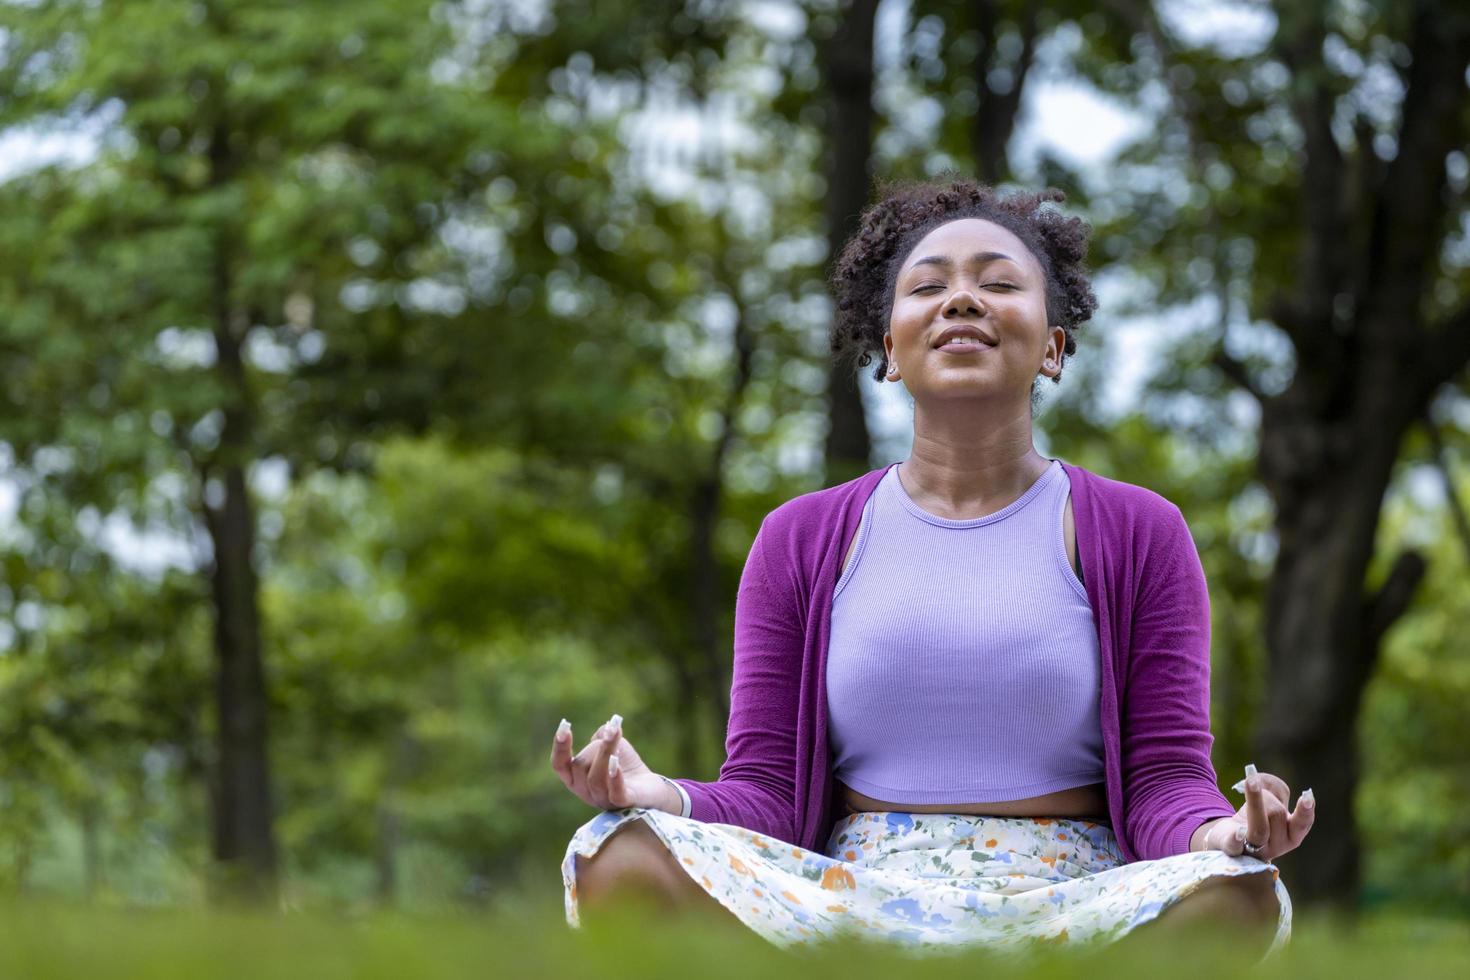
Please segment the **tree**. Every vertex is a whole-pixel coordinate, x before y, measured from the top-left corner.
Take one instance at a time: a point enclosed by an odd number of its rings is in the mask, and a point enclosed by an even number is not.
[[[94,4],[59,1],[2,9],[6,41],[0,125],[37,124],[65,115],[113,116],[98,158],[79,169],[51,167],[0,186],[7,223],[0,245],[0,345],[5,351],[0,431],[40,493],[144,521],[159,516],[178,533],[200,536],[214,622],[213,850],[221,871],[221,893],[264,899],[274,891],[277,863],[268,743],[268,683],[261,651],[256,513],[248,481],[257,461],[276,457],[292,468],[360,463],[353,439],[337,439],[342,424],[368,403],[380,427],[422,425],[435,392],[451,391],[464,370],[423,359],[389,377],[371,369],[385,347],[412,344],[414,331],[442,329],[464,301],[438,284],[440,233],[513,131],[513,116],[444,82],[450,33],[429,2],[394,0],[356,5],[203,3]],[[537,143],[514,143],[529,156]],[[338,368],[327,381],[320,363]]]
[[[1080,62],[1106,90],[1133,94],[1162,80],[1168,107],[1158,132],[1129,149],[1119,163],[1137,171],[1174,172],[1177,182],[1110,192],[1106,210],[1125,218],[1106,223],[1098,239],[1104,255],[1144,257],[1133,265],[1155,286],[1155,301],[1195,299],[1203,289],[1214,298],[1216,326],[1180,344],[1165,382],[1205,399],[1226,396],[1200,372],[1211,368],[1252,397],[1259,410],[1258,477],[1273,502],[1277,546],[1263,615],[1270,674],[1253,756],[1296,788],[1312,785],[1323,813],[1351,814],[1357,780],[1356,727],[1362,693],[1373,672],[1385,634],[1407,607],[1427,565],[1413,548],[1397,555],[1380,581],[1368,582],[1384,495],[1404,441],[1441,387],[1461,382],[1470,356],[1470,279],[1447,247],[1467,212],[1464,146],[1470,107],[1464,78],[1470,55],[1470,16],[1458,5],[1422,0],[1413,4],[1347,8],[1328,3],[1276,4],[1264,44],[1219,50],[1209,44],[1186,44],[1148,3],[1114,2]],[[1360,842],[1350,820],[1321,821],[1291,867],[1294,892],[1306,903],[1351,904],[1358,891]],[[1128,38],[1139,39],[1132,65],[1114,60]],[[1252,339],[1262,354],[1241,355]]]

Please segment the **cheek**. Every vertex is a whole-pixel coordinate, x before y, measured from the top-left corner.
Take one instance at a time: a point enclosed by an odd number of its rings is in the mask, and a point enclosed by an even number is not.
[[[924,326],[934,317],[930,304],[901,300],[894,305],[889,318],[889,330],[894,336],[895,343],[904,343],[913,335],[922,333]]]

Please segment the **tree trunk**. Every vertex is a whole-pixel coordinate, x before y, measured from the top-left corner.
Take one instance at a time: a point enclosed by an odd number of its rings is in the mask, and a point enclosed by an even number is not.
[[[724,286],[735,303],[737,312],[733,333],[733,375],[719,417],[719,430],[705,474],[695,485],[691,517],[691,564],[693,575],[693,630],[698,661],[694,670],[710,706],[710,720],[715,727],[716,745],[723,741],[729,711],[730,675],[729,648],[720,613],[726,593],[720,574],[719,558],[715,551],[715,534],[719,519],[724,487],[724,468],[734,438],[738,417],[751,381],[756,339],[749,313],[739,291],[739,271],[728,266],[730,250],[722,232],[718,261]]]
[[[853,234],[869,195],[873,120],[873,34],[877,0],[852,0],[835,34],[821,47],[829,98],[826,123],[828,150],[827,177],[828,264],[834,261],[848,238]],[[856,373],[835,360],[829,369],[828,394],[829,428],[825,444],[825,485],[836,485],[870,469],[872,445]]]
[[[1304,134],[1305,159],[1298,205],[1302,236],[1290,285],[1271,302],[1271,319],[1289,336],[1297,353],[1296,375],[1281,394],[1266,395],[1222,348],[1215,352],[1216,363],[1257,397],[1262,409],[1258,473],[1275,501],[1279,549],[1266,600],[1265,628],[1269,662],[1266,703],[1257,734],[1257,763],[1282,777],[1294,791],[1312,787],[1320,814],[1307,841],[1281,860],[1299,905],[1354,915],[1360,886],[1360,849],[1353,818],[1358,772],[1356,717],[1385,633],[1406,608],[1426,570],[1423,557],[1412,551],[1398,555],[1381,587],[1364,593],[1383,500],[1405,432],[1423,416],[1436,389],[1460,375],[1470,358],[1470,306],[1436,323],[1422,314],[1443,239],[1447,153],[1462,144],[1464,132],[1464,65],[1470,57],[1470,21],[1449,17],[1436,0],[1420,0],[1413,15],[1412,52],[1394,157],[1379,160],[1369,139],[1358,140],[1355,181],[1331,123],[1338,108],[1322,53],[1328,28],[1325,8],[1315,5],[1284,7],[1273,50],[1293,75],[1291,106]]]
[[[998,0],[978,0],[971,6],[972,26],[978,33],[979,53],[972,66],[976,94],[980,95],[980,104],[970,120],[970,145],[978,180],[988,184],[995,184],[1009,177],[1008,147],[1020,106],[1025,82],[1032,63],[1038,31],[1038,5],[1025,5],[1019,29],[1022,47],[1014,65],[1005,64],[998,46],[1002,14]]]
[[[207,518],[215,555],[211,578],[215,615],[218,800],[214,816],[214,856],[222,867],[221,898],[263,902],[275,898],[276,861],[267,746],[267,698],[261,647],[257,581],[252,561],[253,517],[242,467],[228,465],[221,478],[224,503]]]
[[[277,857],[273,833],[273,808],[269,774],[267,731],[268,702],[262,652],[257,578],[254,566],[254,517],[244,469],[250,455],[251,409],[240,348],[249,320],[230,305],[229,249],[222,236],[215,259],[215,336],[218,374],[225,392],[224,419],[218,451],[204,467],[203,514],[214,552],[209,573],[215,616],[217,743],[217,773],[213,844],[219,874],[216,897],[225,901],[267,902],[276,898]]]
[[[677,761],[678,773],[689,778],[704,778],[699,767],[701,735],[702,731],[699,707],[698,684],[685,663],[675,663],[674,668],[676,699],[675,712],[678,723],[679,738]],[[726,717],[715,718],[716,725],[725,725]],[[723,744],[723,729],[716,744]]]
[[[1358,779],[1357,720],[1364,690],[1373,673],[1384,633],[1405,609],[1425,569],[1423,559],[1412,551],[1399,556],[1382,587],[1365,594],[1365,578],[1374,550],[1382,504],[1404,433],[1419,413],[1426,392],[1381,373],[1353,401],[1355,419],[1334,422],[1310,416],[1297,392],[1266,402],[1262,428],[1260,462],[1262,475],[1276,502],[1279,550],[1266,598],[1265,617],[1269,686],[1255,746],[1257,765],[1284,778],[1294,795],[1311,786],[1321,815],[1305,843],[1281,860],[1296,900],[1352,915],[1360,885],[1360,844],[1352,816]]]

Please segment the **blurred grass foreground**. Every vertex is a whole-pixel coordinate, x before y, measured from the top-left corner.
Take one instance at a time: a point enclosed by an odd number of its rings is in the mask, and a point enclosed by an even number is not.
[[[764,978],[830,976],[977,977],[1237,977],[1459,977],[1470,958],[1470,922],[1395,914],[1366,917],[1350,929],[1335,919],[1298,915],[1292,941],[1261,964],[1220,933],[1091,948],[1040,946],[1011,957],[984,949],[915,955],[911,950],[852,939],[808,949],[780,950],[754,934],[715,924],[666,918],[637,903],[608,912],[575,931],[544,907],[504,911],[489,917],[459,912],[428,917],[376,912],[361,916],[106,908],[30,901],[0,907],[0,975],[35,980],[57,977],[121,978],[264,977],[376,977],[565,976],[702,978],[760,976]]]

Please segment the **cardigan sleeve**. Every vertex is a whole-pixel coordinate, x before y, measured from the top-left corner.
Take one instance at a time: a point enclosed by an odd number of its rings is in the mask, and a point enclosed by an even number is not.
[[[731,702],[726,741],[726,758],[714,783],[684,778],[674,780],[690,797],[689,816],[699,821],[733,824],[794,844],[796,835],[795,791],[797,760],[797,723],[805,634],[791,591],[774,588],[764,542],[767,524],[763,522],[747,557],[736,598]]]
[[[1210,701],[1210,603],[1205,575],[1186,521],[1177,507],[1169,502],[1147,535],[1147,545],[1136,590],[1122,719],[1121,753],[1124,787],[1124,809],[1128,836],[1139,859],[1148,860],[1188,852],[1192,833],[1207,820],[1234,815],[1236,810],[1220,790],[1211,760]]]

